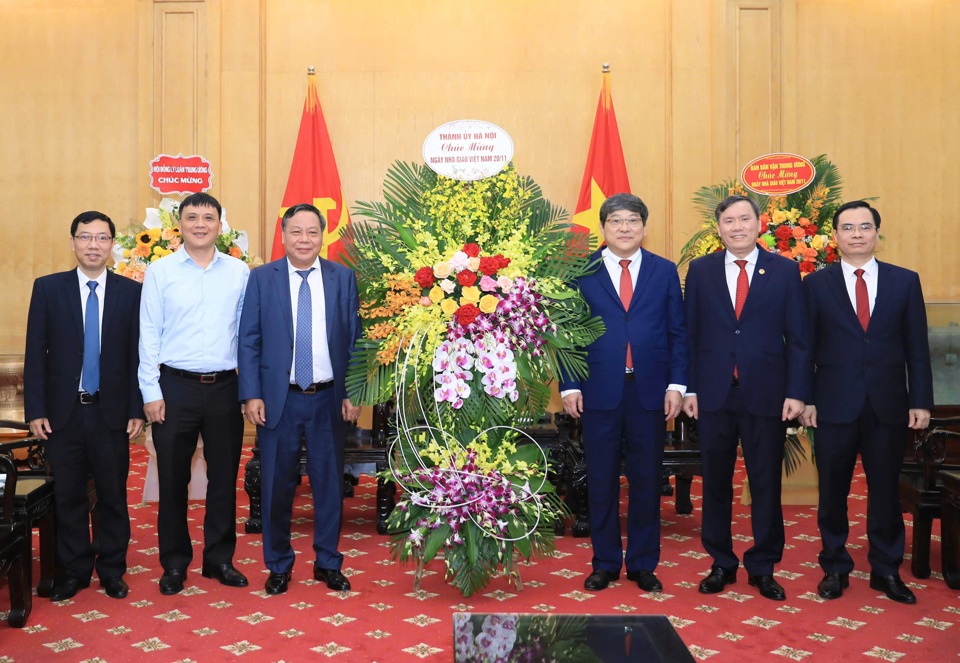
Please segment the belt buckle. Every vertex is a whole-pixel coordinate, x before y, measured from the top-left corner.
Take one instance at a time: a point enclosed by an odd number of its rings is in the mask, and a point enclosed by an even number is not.
[[[304,395],[305,394],[314,394],[317,392],[317,388],[316,383],[312,384],[308,387],[309,388],[303,390]]]
[[[211,384],[216,382],[217,374],[215,373],[210,373],[206,374],[200,374],[200,382],[206,384]]]
[[[94,403],[94,399],[93,395],[86,392],[80,392],[79,397],[80,403],[84,405]]]

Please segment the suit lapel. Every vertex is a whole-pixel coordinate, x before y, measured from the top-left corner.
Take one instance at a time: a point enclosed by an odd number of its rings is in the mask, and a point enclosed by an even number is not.
[[[890,281],[891,271],[886,263],[877,261],[878,269],[877,288],[874,309],[870,316],[871,325],[876,317],[885,313],[892,296],[892,284]]]
[[[107,277],[106,281],[108,286],[105,293],[103,314],[101,328],[101,339],[105,331],[112,322],[112,317],[116,309],[121,294],[119,290],[120,286],[118,280],[124,277],[117,276],[111,272],[107,272]]]
[[[602,288],[622,310],[623,306],[609,273],[601,250],[594,255],[600,262],[599,268],[591,276],[597,279]]]
[[[750,310],[759,305],[751,302],[757,302],[760,298],[762,292],[769,281],[769,277],[767,273],[773,260],[769,252],[761,248],[757,260],[754,271],[740,318],[742,319]]]
[[[840,263],[836,263],[827,268],[830,287],[829,288],[835,298],[844,318],[848,324],[853,325],[860,333],[864,333],[854,308],[850,300],[844,277],[843,271]]]
[[[336,276],[333,264],[328,260],[320,258],[320,265],[324,295],[324,307],[326,324],[325,324],[328,347],[331,347],[331,338],[333,327],[332,322],[335,318],[335,312],[337,285],[335,282]]]
[[[634,287],[633,296],[631,300],[631,309],[635,306],[652,274],[653,270],[651,254],[645,250],[641,249],[641,261],[637,279]]]
[[[84,336],[84,326],[78,279],[76,270],[72,270],[64,273],[64,294],[67,300],[67,304],[72,314],[81,342]]]
[[[289,335],[292,343],[294,339],[292,313],[292,306],[290,290],[290,282],[289,267],[287,257],[272,263],[274,267],[274,282],[280,302],[280,306]]]
[[[708,256],[709,260],[708,267],[708,273],[716,291],[716,300],[722,302],[721,306],[732,320],[736,321],[736,315],[734,307],[727,285],[725,270],[725,260],[726,250],[720,250]]]

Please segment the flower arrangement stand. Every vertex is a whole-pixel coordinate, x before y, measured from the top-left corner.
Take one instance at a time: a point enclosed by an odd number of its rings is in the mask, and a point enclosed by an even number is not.
[[[517,591],[522,591],[523,588],[519,570],[519,563],[521,558],[515,548],[512,554],[512,569],[508,575],[508,579],[513,585]],[[417,556],[417,564],[414,576],[414,591],[419,593],[425,572],[426,565],[423,555]],[[443,561],[444,555],[444,550],[439,550],[435,558]],[[497,577],[504,575],[503,570],[494,575]]]

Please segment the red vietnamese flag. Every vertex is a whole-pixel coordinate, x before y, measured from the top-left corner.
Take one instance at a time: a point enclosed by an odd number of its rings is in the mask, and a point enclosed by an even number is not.
[[[271,260],[279,259],[285,255],[282,239],[281,223],[284,212],[291,206],[302,203],[311,203],[322,212],[327,222],[321,256],[336,260],[342,251],[342,243],[339,239],[341,232],[350,221],[349,214],[344,206],[341,184],[329,136],[319,101],[313,68],[309,68],[307,93],[298,136],[287,185],[277,220],[271,255]]]
[[[608,66],[604,64],[604,70],[601,91],[583,179],[575,213],[572,221],[575,226],[572,230],[579,232],[589,231],[596,235],[600,243],[603,243],[599,222],[599,210],[606,197],[619,193],[631,193],[622,147],[610,90]]]

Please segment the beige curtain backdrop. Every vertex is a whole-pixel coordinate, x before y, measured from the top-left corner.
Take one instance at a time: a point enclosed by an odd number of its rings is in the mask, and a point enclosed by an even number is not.
[[[313,65],[347,201],[375,199],[387,166],[395,159],[417,160],[424,137],[438,124],[474,117],[497,123],[514,137],[518,169],[536,178],[549,198],[573,211],[578,192],[605,61],[612,65],[612,88],[631,184],[652,208],[647,248],[673,259],[698,223],[689,200],[697,187],[736,175],[745,161],[772,150],[831,155],[845,177],[847,198],[876,196],[884,217],[882,258],[920,271],[928,301],[960,301],[960,276],[952,195],[960,175],[960,112],[960,3],[949,0],[572,0],[458,2],[451,0],[205,0],[0,0],[0,147],[0,187],[7,206],[2,219],[0,353],[23,353],[26,313],[34,277],[73,266],[68,239],[68,221],[87,208],[106,212],[122,227],[142,221],[145,208],[160,201],[148,184],[148,161],[158,153],[202,154],[212,162],[215,194],[228,209],[231,225],[249,231],[254,253],[269,245],[287,177],[305,94],[307,66]]]

